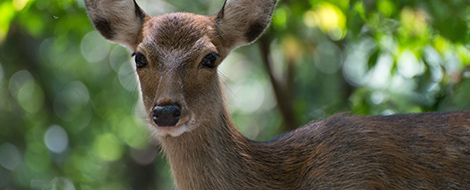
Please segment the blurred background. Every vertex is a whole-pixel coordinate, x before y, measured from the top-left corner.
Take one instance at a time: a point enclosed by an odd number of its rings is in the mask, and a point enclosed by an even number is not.
[[[239,129],[249,138],[263,141],[313,120],[320,120],[341,112],[360,115],[384,115],[400,113],[465,110],[470,108],[470,0],[432,0],[410,1],[374,0],[280,0],[271,23],[264,36],[255,43],[235,50],[219,68],[233,118]],[[1,0],[0,8],[0,189],[113,189],[173,189],[168,163],[148,134],[130,50],[105,41],[94,29],[88,19],[83,0]],[[178,11],[209,15],[215,14],[223,4],[223,0],[137,0],[138,4],[151,16]]]

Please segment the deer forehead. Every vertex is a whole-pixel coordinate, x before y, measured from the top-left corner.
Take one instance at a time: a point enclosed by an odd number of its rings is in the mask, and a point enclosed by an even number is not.
[[[162,53],[166,53],[170,51],[187,52],[185,53],[196,52],[205,49],[210,48],[211,39],[217,35],[210,17],[196,15],[189,13],[172,13],[150,18],[145,24],[143,31],[143,37],[141,47],[154,51]]]

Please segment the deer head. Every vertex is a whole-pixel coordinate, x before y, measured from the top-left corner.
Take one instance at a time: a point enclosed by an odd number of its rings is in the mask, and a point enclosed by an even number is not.
[[[89,16],[96,29],[108,40],[125,46],[134,52],[136,68],[140,83],[143,100],[150,122],[156,129],[159,136],[171,136],[175,137],[198,128],[207,128],[204,130],[212,130],[210,124],[217,120],[225,109],[217,71],[218,66],[231,50],[237,47],[248,44],[254,41],[262,34],[269,23],[276,0],[227,0],[220,11],[215,16],[204,16],[187,13],[174,13],[151,17],[146,14],[133,0],[85,0]]]

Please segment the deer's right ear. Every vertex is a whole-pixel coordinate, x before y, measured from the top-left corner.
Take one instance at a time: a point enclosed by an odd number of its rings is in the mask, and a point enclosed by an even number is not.
[[[135,50],[137,46],[142,40],[142,29],[146,18],[148,17],[137,4],[134,0],[85,0],[86,7],[90,18],[95,27],[101,34],[104,37],[108,40],[125,46],[133,50]]]

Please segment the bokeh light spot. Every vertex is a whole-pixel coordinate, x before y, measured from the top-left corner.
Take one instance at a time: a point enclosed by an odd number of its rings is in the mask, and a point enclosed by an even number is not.
[[[329,36],[331,40],[336,41],[341,40],[343,36],[343,32],[341,28],[337,26],[333,26],[328,29],[328,36]]]
[[[13,144],[9,143],[5,143],[0,146],[0,165],[1,165],[5,168],[11,170],[15,170],[16,166],[17,167],[21,160],[21,157],[19,152],[17,148]]]
[[[18,95],[20,90],[23,86],[24,85],[31,81],[35,81],[34,80],[32,76],[29,72],[25,70],[22,70],[17,72],[10,78],[9,85],[10,94],[16,99],[18,99]]]
[[[130,55],[124,47],[120,46],[115,46],[112,50],[109,57],[109,61],[112,68],[117,74],[122,64],[128,64],[129,56]]]
[[[322,42],[322,43],[318,45],[315,52],[314,53],[314,62],[316,67],[322,72],[328,74],[332,74],[338,71],[342,64],[343,60],[343,56],[340,49],[334,44],[329,42]]]
[[[25,101],[26,101],[31,98],[32,98],[34,92],[34,88],[35,84],[34,80],[30,80],[26,82],[19,88],[17,96],[17,98],[20,102]]]
[[[80,47],[83,57],[89,62],[98,62],[102,60],[108,56],[110,49],[110,43],[105,40],[104,39],[97,31],[93,31],[93,32],[88,33],[82,40]]]
[[[157,157],[158,153],[157,148],[156,150],[153,146],[149,146],[143,149],[131,149],[130,154],[133,160],[137,163],[141,165],[148,165],[152,163],[155,159]]]
[[[234,88],[234,93],[238,95],[239,97],[235,99],[237,101],[233,104],[237,109],[243,112],[243,113],[250,114],[259,109],[264,101],[265,97],[265,92],[263,87],[258,81],[250,80],[246,80],[242,85],[235,89]]]
[[[36,113],[40,110],[42,109],[44,102],[44,93],[42,89],[39,85],[36,84],[34,80],[31,80],[27,82],[19,89],[18,94],[18,100],[22,108],[26,111],[30,113]]]
[[[129,62],[124,62],[126,63],[122,64],[119,70],[119,81],[122,86],[127,90],[132,92],[137,90],[137,76],[135,73],[135,71]]]
[[[301,44],[295,36],[293,36],[289,35],[282,39],[281,43],[283,52],[284,52],[289,59],[294,60],[301,56],[302,49]]]
[[[51,188],[53,190],[74,190],[76,189],[73,183],[70,179],[63,177],[56,177],[50,182]]]
[[[89,97],[89,93],[88,89],[82,82],[78,81],[74,81],[66,86],[56,97],[54,101],[54,110],[57,116],[65,121],[69,121],[77,117],[89,102],[90,98]]]
[[[134,117],[125,117],[127,118],[116,119],[117,122],[118,120],[118,124],[115,124],[116,128],[116,133],[114,134],[118,134],[118,137],[131,147],[134,148],[139,149],[143,148],[147,145],[147,141],[148,139],[142,137],[147,137],[147,133],[146,128],[136,126],[135,122]]]
[[[123,148],[121,143],[120,143],[118,138],[114,135],[110,133],[106,134],[103,134],[97,137],[97,138],[94,143],[94,150],[100,158],[106,161],[114,161],[120,159],[123,153]]]
[[[318,23],[317,22],[318,18],[314,11],[312,10],[308,10],[310,11],[306,11],[303,17],[303,21],[305,25],[311,28],[312,28],[316,27]]]
[[[336,6],[325,2],[319,4],[315,11],[314,15],[317,15],[313,17],[312,18],[316,19],[315,23],[317,23],[319,27],[324,33],[328,33],[329,29],[333,27],[338,27],[342,30],[344,30],[346,26],[346,17],[342,11]],[[305,18],[304,16],[304,20],[305,22]]]
[[[24,110],[30,113],[35,113],[41,109],[44,103],[44,93],[40,86],[36,84],[35,80],[29,72],[25,70],[21,70],[16,73],[10,78],[9,85],[10,94],[16,99]]]
[[[44,138],[45,143],[49,150],[56,153],[60,153],[64,151],[68,146],[68,137],[67,133],[62,127],[55,125],[51,127],[46,131]]]

